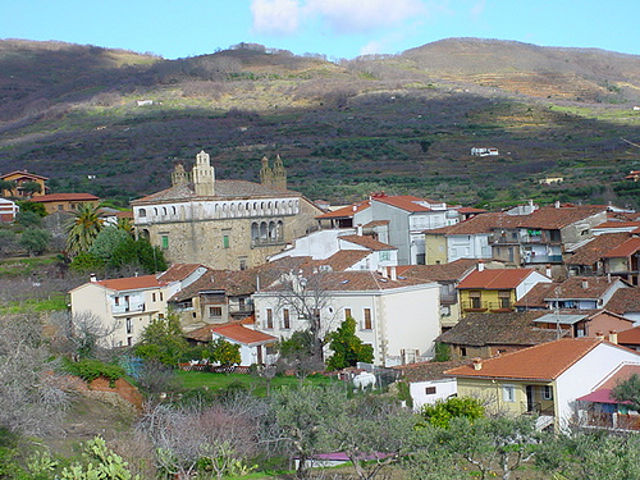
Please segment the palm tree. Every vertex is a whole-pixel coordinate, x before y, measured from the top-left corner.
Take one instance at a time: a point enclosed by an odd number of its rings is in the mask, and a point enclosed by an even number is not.
[[[116,227],[119,229],[124,231],[129,234],[133,237],[135,232],[134,233],[134,228],[132,224],[130,219],[125,217],[121,217],[117,219]]]
[[[72,256],[88,251],[103,226],[103,222],[99,217],[99,206],[93,206],[89,204],[83,204],[73,213],[74,218],[67,228],[67,253]]]

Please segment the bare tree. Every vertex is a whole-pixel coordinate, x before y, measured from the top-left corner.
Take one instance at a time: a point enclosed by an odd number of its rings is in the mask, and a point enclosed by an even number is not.
[[[258,450],[258,420],[263,415],[255,411],[258,403],[245,395],[231,395],[218,404],[204,407],[199,404],[170,406],[165,404],[157,405],[148,411],[140,425],[141,429],[148,433],[155,448],[157,467],[167,474],[187,479],[199,468],[203,468],[213,473],[218,478],[228,474],[237,474],[246,472],[247,468],[244,461]]]
[[[70,355],[75,360],[88,357],[110,358],[109,349],[113,346],[111,341],[114,332],[122,326],[118,321],[107,325],[97,316],[88,312],[84,312],[72,315],[68,312],[57,312],[49,317],[53,328],[51,343],[54,350],[61,353]]]
[[[297,273],[291,272],[282,275],[274,291],[277,298],[277,310],[288,309],[299,318],[307,321],[313,340],[313,351],[315,359],[324,360],[324,348],[328,341],[327,334],[334,328],[335,318],[335,313],[331,307],[332,298],[328,289],[332,273],[317,271],[307,275],[301,270]]]
[[[57,431],[61,425],[63,413],[68,404],[68,395],[63,391],[64,380],[54,373],[56,364],[51,361],[51,356],[41,335],[42,326],[38,320],[28,316],[7,316],[0,318],[0,388],[0,425],[12,431],[27,434],[41,434]]]

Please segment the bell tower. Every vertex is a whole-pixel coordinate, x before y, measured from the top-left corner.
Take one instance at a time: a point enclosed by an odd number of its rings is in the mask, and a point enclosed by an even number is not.
[[[173,186],[183,185],[189,183],[188,175],[181,163],[175,164],[175,166],[173,171],[171,175],[172,185]]]
[[[273,182],[273,172],[269,166],[269,162],[268,157],[264,156],[261,160],[261,164],[262,164],[260,172],[260,183],[266,186],[271,186]]]
[[[215,196],[215,174],[214,169],[210,164],[210,156],[203,149],[196,157],[196,162],[192,170],[192,181],[194,185],[195,194],[199,196]]]
[[[273,179],[272,183],[274,188],[278,190],[287,190],[287,177],[285,168],[279,154],[276,157],[272,171]]]

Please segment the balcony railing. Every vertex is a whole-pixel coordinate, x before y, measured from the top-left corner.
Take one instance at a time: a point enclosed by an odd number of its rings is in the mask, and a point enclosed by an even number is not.
[[[253,248],[257,247],[272,246],[283,245],[286,243],[283,238],[253,238],[251,241],[251,247]]]
[[[134,305],[127,304],[115,306],[112,307],[112,313],[117,315],[118,314],[132,313],[145,312],[145,305],[143,302],[142,304]]]
[[[554,409],[552,401],[550,399],[549,403],[533,402],[522,402],[522,411],[528,414],[534,414],[548,416],[554,416]]]
[[[513,304],[498,302],[478,301],[480,302],[466,301],[461,302],[461,306],[464,311],[471,312],[510,312],[515,310]]]
[[[529,264],[552,263],[562,263],[563,259],[562,260],[562,255],[528,255],[524,257],[524,263]]]

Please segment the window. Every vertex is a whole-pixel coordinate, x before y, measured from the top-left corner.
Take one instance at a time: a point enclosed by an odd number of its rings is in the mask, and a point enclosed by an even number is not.
[[[245,258],[240,258],[239,261],[239,269],[242,270],[246,270],[247,268],[247,259]]]
[[[127,344],[128,346],[132,346],[133,344],[132,337],[127,337]]]
[[[142,208],[138,210],[138,213],[139,217],[146,217],[146,209]]]
[[[163,301],[163,293],[161,292],[160,291],[159,296],[160,301]]]
[[[471,307],[472,308],[476,309],[481,308],[481,293],[479,292],[470,292],[469,297],[470,295]]]
[[[267,310],[266,308],[266,328],[271,329],[273,329],[273,313],[272,309],[268,308]]]
[[[114,302],[115,306],[119,306],[119,299],[120,301],[119,297],[115,296],[117,297],[114,297]]]
[[[542,395],[544,400],[553,400],[553,387],[548,385],[544,385],[546,386],[543,386],[543,395]]]
[[[221,317],[222,315],[222,307],[216,307],[212,306],[210,307],[209,308],[209,317]]]
[[[353,318],[351,308],[345,308],[344,311],[344,315],[345,321],[348,318]]]
[[[515,387],[512,385],[504,385],[502,388],[503,397],[503,401],[506,402],[514,402],[515,400]]]
[[[162,235],[161,238],[161,245],[163,249],[167,249],[169,246],[169,239],[168,235]]]
[[[385,250],[386,251],[380,251],[379,254],[379,260],[382,261],[389,261],[390,259],[390,252]]]
[[[426,387],[425,390],[425,394],[428,395],[432,395],[436,393],[436,387],[434,386],[430,386],[432,387]]]
[[[152,293],[152,301],[155,302],[156,302],[156,293]]]
[[[288,309],[284,309],[283,312],[283,328],[286,329],[290,329],[290,320],[289,311]]]
[[[65,208],[64,207],[62,204],[59,204],[57,207],[58,210],[61,211]]]
[[[499,300],[499,304],[500,308],[507,309],[511,308],[511,292],[509,291],[500,291],[498,292]]]
[[[227,234],[223,235],[223,248],[228,249],[230,245],[229,240],[229,235],[225,235]]]
[[[133,330],[132,318],[126,318],[126,333],[128,334],[132,334]]]
[[[461,356],[466,357],[467,355],[467,351],[466,347],[462,347],[460,348],[461,354]]]
[[[366,330],[371,330],[372,328],[371,309],[365,307],[364,312],[364,317],[363,328]]]

